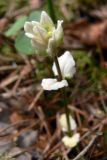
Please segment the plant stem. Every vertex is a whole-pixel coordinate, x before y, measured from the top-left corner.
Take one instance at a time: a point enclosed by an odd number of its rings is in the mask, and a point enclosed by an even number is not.
[[[70,120],[70,115],[69,117],[70,113],[69,115],[70,112],[68,107],[67,106],[68,102],[67,98],[66,91],[65,89],[62,89],[62,95],[64,100],[64,104],[66,116],[67,124],[68,130],[68,134],[70,138],[72,135],[71,127]]]
[[[54,23],[56,24],[57,20],[56,19],[55,11],[54,10],[54,6],[52,0],[47,0],[48,8],[50,15]]]
[[[67,123],[68,131],[68,135],[71,137],[72,136],[71,127],[70,121],[69,110],[67,106],[68,102],[67,103],[67,98],[65,89],[61,89],[62,97],[63,97],[65,110]],[[55,55],[54,58],[55,64],[57,69],[58,75],[58,80],[61,81],[63,79],[62,76],[59,64],[57,57],[57,55]]]
[[[62,80],[62,76],[59,64],[57,57],[57,55],[55,55],[54,58],[55,64],[57,69],[58,75],[58,80],[61,81]]]

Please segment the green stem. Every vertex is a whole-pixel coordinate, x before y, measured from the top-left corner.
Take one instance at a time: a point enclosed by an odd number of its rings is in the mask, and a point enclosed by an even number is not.
[[[69,117],[70,113],[69,115],[70,112],[68,106],[67,108],[68,101],[66,93],[66,91],[63,87],[62,91],[62,95],[64,100],[64,104],[66,116],[67,124],[68,130],[68,134],[70,138],[72,135],[71,127],[70,120],[70,115]]]
[[[59,64],[57,57],[57,55],[55,55],[54,58],[55,64],[57,69],[58,75],[58,80],[61,81],[62,80],[62,76]]]
[[[54,6],[52,0],[47,0],[48,7],[49,13],[52,19],[55,24],[57,23],[56,14],[55,16]]]
[[[65,89],[62,89],[61,91],[64,102],[65,111],[66,115],[67,124],[68,128],[68,134],[71,138],[72,134],[71,129],[70,119],[69,112],[69,108],[67,107],[68,101],[67,103],[67,98]],[[59,64],[57,57],[57,55],[55,55],[54,58],[55,64],[57,69],[58,75],[58,80],[61,81],[62,80],[62,76]]]

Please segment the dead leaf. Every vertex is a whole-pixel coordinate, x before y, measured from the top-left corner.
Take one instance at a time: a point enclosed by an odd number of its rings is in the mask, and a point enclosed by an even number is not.
[[[75,41],[79,41],[78,42],[88,46],[100,46],[102,48],[107,48],[107,20],[99,22],[93,23],[93,24],[88,22],[86,19],[85,19],[78,21],[73,24],[68,24],[65,28],[65,33],[66,41],[69,36],[69,41],[71,38],[72,45]]]

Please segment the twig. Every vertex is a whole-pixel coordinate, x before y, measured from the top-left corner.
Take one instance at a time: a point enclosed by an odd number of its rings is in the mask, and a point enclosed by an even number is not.
[[[20,155],[26,152],[28,150],[24,149],[23,150],[19,150],[16,152],[12,152],[12,153],[7,155],[8,158],[12,158]]]
[[[42,88],[37,94],[34,99],[30,105],[28,109],[29,111],[33,109],[34,106],[42,94],[43,92]]]
[[[32,68],[30,65],[25,65],[18,76],[18,78],[15,84],[15,86],[14,84],[12,91],[13,89],[13,93],[16,92],[17,89],[22,79],[31,72]]]
[[[41,126],[45,128],[47,133],[48,137],[51,138],[51,133],[50,128],[47,121],[46,117],[41,107],[39,105],[35,110],[41,122]]]
[[[19,69],[23,67],[23,65],[17,65],[19,66],[15,65],[17,66],[11,65],[13,66],[9,65],[5,65],[7,66],[0,66],[0,71],[4,71],[11,70]]]
[[[87,146],[72,160],[78,160],[79,159],[86,154],[86,153],[90,148],[91,147],[98,136],[99,135],[97,135],[93,136],[93,137]]]
[[[12,83],[18,79],[18,75],[16,75],[10,74],[12,75],[8,75],[10,76],[8,77],[2,81],[0,85],[0,89],[2,89]]]
[[[15,127],[21,125],[26,125],[32,122],[32,124],[34,120],[32,121],[31,121],[29,119],[23,120],[22,120],[9,125],[8,127],[4,128],[1,130],[0,131],[0,137],[1,135],[2,134],[8,129],[12,127]]]
[[[89,131],[81,137],[80,141],[81,141],[85,138],[92,134],[94,131],[107,123],[107,118],[105,118],[101,121],[99,122],[101,123],[99,123],[95,126]]]

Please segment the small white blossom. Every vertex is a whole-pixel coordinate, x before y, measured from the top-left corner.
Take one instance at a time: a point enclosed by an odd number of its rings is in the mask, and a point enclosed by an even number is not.
[[[71,148],[75,147],[78,143],[80,140],[80,134],[79,133],[75,133],[72,137],[66,136],[65,135],[62,139],[62,141],[66,147]]]
[[[63,30],[62,26],[63,20],[58,20],[57,23],[57,27],[53,32],[52,36],[49,40],[48,47],[47,46],[47,51],[50,55],[51,54],[53,53],[53,55],[55,51],[56,52],[57,47],[59,47],[63,40]]]
[[[62,42],[63,38],[63,32],[62,23],[63,21],[58,20],[56,29],[55,26],[53,22],[46,12],[44,11],[42,11],[41,15],[40,22],[34,21],[29,22],[25,22],[24,28],[25,32],[25,35],[31,39],[31,42],[34,47],[39,50],[43,50],[41,51],[47,50],[47,52],[51,53],[53,51],[53,47],[52,50],[50,48],[54,45],[50,44],[54,42],[54,44],[55,48],[59,47]]]
[[[63,132],[64,130],[65,132],[68,131],[68,128],[66,115],[65,113],[61,115],[59,119],[59,122]],[[77,126],[77,125],[75,121],[72,117],[73,116],[69,115],[70,123],[71,130],[76,130]]]
[[[63,55],[58,58],[58,60],[61,71],[63,78],[66,78],[64,77],[69,78],[73,77],[73,76],[76,71],[75,66],[75,62],[70,52],[68,51],[66,51]],[[58,74],[57,69],[55,64],[54,62],[52,69],[56,77]]]
[[[61,88],[66,87],[68,86],[68,82],[66,80],[58,81],[57,80],[57,79],[47,78],[48,79],[43,79],[41,85],[45,91],[46,90],[50,91],[53,90],[57,90]]]

